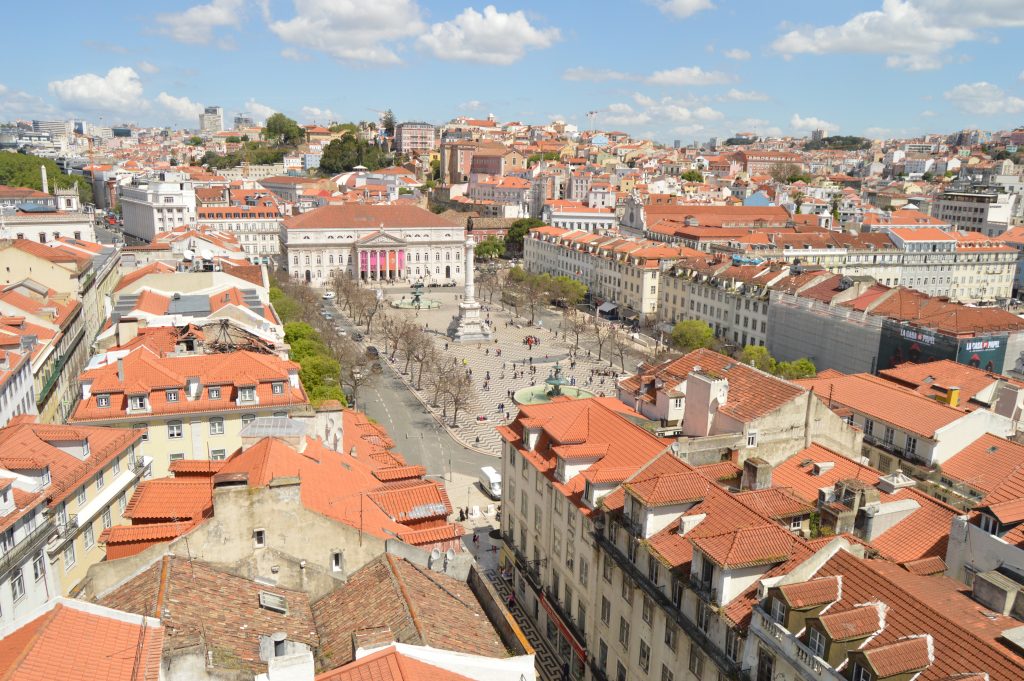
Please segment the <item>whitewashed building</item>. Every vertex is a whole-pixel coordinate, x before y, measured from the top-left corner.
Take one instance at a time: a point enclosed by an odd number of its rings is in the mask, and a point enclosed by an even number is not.
[[[320,285],[343,272],[362,281],[422,281],[427,284],[464,284],[463,272],[465,229],[431,212],[414,206],[350,204],[324,207],[286,219],[281,230],[281,248],[292,278]]]

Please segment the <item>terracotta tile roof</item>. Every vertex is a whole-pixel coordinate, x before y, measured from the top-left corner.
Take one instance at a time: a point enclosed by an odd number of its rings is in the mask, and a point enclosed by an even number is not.
[[[168,468],[169,472],[177,478],[189,476],[211,476],[217,473],[223,465],[222,461],[184,459],[170,462]]]
[[[864,655],[873,670],[880,679],[908,673],[917,672],[925,669],[934,661],[933,642],[931,636],[925,634],[904,638],[887,645],[875,647],[864,651]]]
[[[104,421],[139,417],[128,413],[128,395],[147,394],[150,412],[145,415],[181,414],[207,411],[265,409],[269,406],[298,407],[309,402],[301,384],[296,388],[290,385],[290,376],[298,372],[298,364],[272,355],[243,351],[228,353],[161,357],[147,347],[139,347],[122,359],[124,381],[119,379],[117,361],[84,371],[79,378],[90,385],[91,396],[79,401],[68,421],[73,422]],[[237,402],[240,387],[255,387],[257,402],[250,404]],[[202,392],[193,399],[189,398],[186,388],[188,377],[200,377]],[[210,385],[226,387],[218,399],[210,398],[208,389]],[[99,407],[96,397],[101,394],[109,395],[110,407]],[[166,389],[179,390],[177,401],[168,401]],[[284,390],[278,395],[272,391],[275,382],[284,384]]]
[[[700,465],[694,468],[713,481],[723,481],[730,480],[740,475],[743,471],[732,461],[729,460],[716,463]]]
[[[133,556],[155,544],[172,540],[184,534],[196,526],[197,522],[186,522],[150,523],[142,525],[115,525],[104,530],[98,538],[99,543],[105,545],[105,555],[107,560],[113,560]]]
[[[401,654],[392,646],[366,656],[336,669],[317,675],[314,681],[471,681],[470,678],[449,670],[441,668]]]
[[[791,607],[797,609],[829,604],[839,599],[841,595],[842,581],[840,576],[813,579],[803,582],[784,585],[779,589]]]
[[[937,556],[934,556],[906,562],[901,565],[908,571],[917,575],[941,575],[946,571],[947,567],[943,559]]]
[[[379,480],[383,482],[389,482],[399,480],[404,480],[414,478],[419,479],[426,475],[426,470],[423,466],[416,465],[412,466],[405,466],[399,467],[378,469],[373,471],[373,475]]]
[[[942,463],[942,473],[944,477],[961,482],[982,493],[984,497],[981,503],[996,503],[1015,498],[1024,498],[1024,445],[986,433]]]
[[[661,473],[653,466],[630,478],[624,485],[624,488],[648,507],[654,507],[698,501],[704,498],[711,484],[705,476],[695,471],[672,473]]]
[[[443,486],[435,482],[408,478],[383,484],[373,473],[380,467],[371,460],[328,449],[318,440],[307,438],[301,452],[280,440],[268,437],[245,449],[235,453],[225,462],[218,476],[245,473],[249,486],[265,486],[275,479],[285,477],[299,477],[301,501],[306,508],[380,538],[392,538],[413,529],[424,529],[423,522],[433,520],[437,527],[446,524],[445,519],[452,509]],[[441,548],[457,548],[457,542],[450,542]]]
[[[645,365],[638,373],[619,382],[619,389],[629,395],[643,388],[642,376],[651,375],[664,382],[666,389],[685,380],[688,374],[698,366],[703,373],[728,379],[729,391],[726,403],[718,408],[720,413],[745,423],[770,413],[801,395],[806,390],[795,384],[759,371],[719,353],[701,348],[682,357],[654,366]]]
[[[933,440],[938,430],[965,416],[963,412],[932,400],[908,389],[881,378],[866,373],[826,378],[801,379],[794,382],[813,391],[824,402],[848,407],[877,421],[891,424],[895,427]]]
[[[592,513],[592,509],[581,501],[586,479],[592,482],[622,482],[666,449],[668,442],[660,439],[622,416],[636,413],[614,398],[591,398],[578,400],[558,400],[545,404],[521,406],[516,418],[510,425],[497,427],[499,434],[542,474],[546,476],[554,489],[565,496],[585,515]],[[555,477],[556,457],[549,445],[563,445],[568,442],[607,446],[607,452],[581,474],[564,483]],[[533,450],[527,450],[523,438],[527,428],[542,428]]]
[[[98,470],[109,464],[112,459],[128,450],[142,438],[143,432],[123,429],[80,426],[71,427],[54,424],[38,424],[25,420],[18,420],[0,430],[0,468],[15,471],[49,467],[51,482],[45,495],[50,505],[54,506],[75,492],[81,484],[94,476]],[[89,455],[83,459],[62,450],[53,443],[64,440],[79,441],[87,440],[89,444]]]
[[[823,487],[832,487],[837,481],[848,479],[859,479],[869,485],[876,485],[881,475],[872,468],[860,464],[816,443],[812,443],[810,447],[804,449],[780,463],[772,471],[772,484],[790,489],[806,502],[817,503],[819,489]],[[816,474],[814,463],[833,463],[833,467]]]
[[[921,681],[937,681],[965,673],[983,671],[989,673],[991,681],[1018,681],[1024,666],[1024,660],[998,640],[1002,631],[1018,626],[1019,622],[1009,617],[984,615],[985,608],[957,589],[957,583],[947,578],[917,576],[890,562],[859,559],[845,551],[839,551],[816,572],[817,577],[839,575],[843,576],[843,596],[829,611],[840,612],[860,603],[880,602],[888,606],[883,631],[870,642],[865,650],[894,643],[905,637],[927,633],[934,638],[935,662],[917,678]]]
[[[775,524],[766,524],[759,527],[742,528],[720,534],[692,539],[694,546],[719,566],[731,569],[784,562],[790,558],[795,540],[793,535]]]
[[[400,532],[398,536],[404,542],[416,546],[427,546],[450,542],[467,534],[465,530],[458,522],[437,526]]]
[[[52,608],[0,640],[0,678],[4,681],[48,681],[62,679],[103,679],[107,681],[157,681],[162,678],[161,655],[165,634],[164,626],[158,620],[150,618],[128,621],[120,614],[62,598],[52,604]]]
[[[172,556],[164,556],[147,569],[97,599],[103,605],[130,612],[159,611],[167,633],[164,639],[164,655],[171,655],[178,650],[199,645],[202,651],[208,645],[217,649],[213,667],[244,670],[251,674],[266,672],[267,665],[260,658],[260,638],[284,631],[288,639],[316,648],[320,642],[307,596],[303,593],[251,581],[220,570],[205,562]],[[287,614],[260,607],[259,594],[262,590],[280,596],[286,600]]]
[[[495,657],[505,657],[505,648],[472,591],[466,583],[412,564],[402,559],[386,554],[351,575],[346,584],[312,604],[312,610],[321,639],[320,655],[335,664],[346,664],[354,658],[353,635],[363,630],[382,627],[389,628],[396,641],[416,645],[427,645],[459,652]]]
[[[946,359],[918,364],[907,362],[879,372],[880,376],[933,398],[946,398],[949,388],[956,387],[960,389],[960,408],[967,409],[977,408],[980,404],[970,402],[978,393],[990,388],[999,380],[1024,388],[1024,383],[1005,376]]]
[[[838,611],[834,609],[820,617],[820,621],[824,629],[833,640],[842,641],[865,638],[881,630],[888,607],[881,603],[863,603],[844,610]]]
[[[772,487],[767,489],[741,492],[735,495],[765,516],[775,519],[780,519],[809,514],[816,509],[816,505],[807,501],[791,489],[783,487]]]
[[[432,227],[451,228],[454,233],[460,230],[458,226],[427,210],[414,206],[388,205],[345,204],[325,206],[285,219],[284,223],[285,229],[324,229],[355,228],[370,229],[382,227],[393,229],[400,228],[428,228]]]
[[[182,479],[170,478],[142,481],[137,487],[126,507],[123,516],[132,520],[134,524],[145,522],[156,522],[186,520],[195,521],[212,514],[212,480],[189,478]]]

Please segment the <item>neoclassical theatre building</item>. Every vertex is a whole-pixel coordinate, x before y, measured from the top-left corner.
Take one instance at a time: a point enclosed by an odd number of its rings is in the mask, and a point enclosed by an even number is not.
[[[363,281],[398,281],[430,284],[465,283],[463,273],[465,230],[429,211],[414,206],[349,204],[323,207],[285,219],[281,232],[281,245],[292,277],[320,286],[343,271]]]

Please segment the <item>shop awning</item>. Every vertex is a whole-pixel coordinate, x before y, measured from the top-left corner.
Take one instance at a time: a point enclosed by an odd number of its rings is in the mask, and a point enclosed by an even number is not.
[[[541,604],[548,616],[556,625],[564,637],[570,644],[581,660],[587,660],[586,652],[583,646],[575,637],[571,631],[562,620],[555,609],[550,604],[545,593],[541,592],[538,595]]]
[[[614,310],[618,307],[615,303],[609,302],[605,302],[598,307],[598,312],[602,313],[606,313],[610,312]]]

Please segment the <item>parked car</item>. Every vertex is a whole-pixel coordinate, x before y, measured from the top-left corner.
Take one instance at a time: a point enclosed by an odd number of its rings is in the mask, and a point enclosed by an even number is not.
[[[479,482],[484,492],[492,499],[497,500],[501,498],[502,491],[501,478],[501,474],[496,471],[496,469],[490,466],[483,466],[480,470]]]
[[[352,336],[354,340],[358,342],[362,341],[365,337],[363,333],[358,331],[355,331]]]
[[[367,355],[374,358],[379,357],[379,351],[377,347],[373,346],[367,346],[366,351]]]
[[[327,300],[333,300],[336,296],[336,294],[332,291],[327,291],[322,294],[322,299]]]

